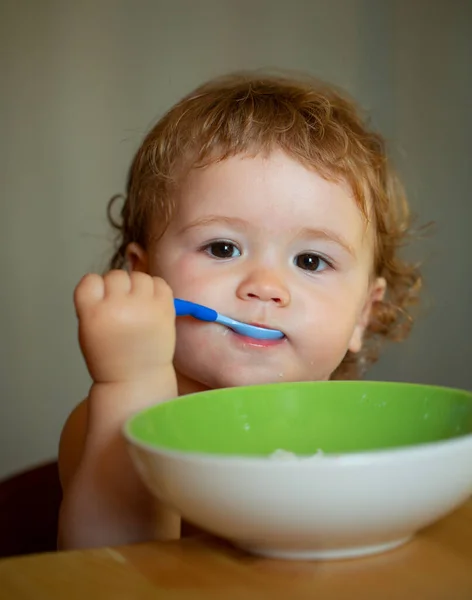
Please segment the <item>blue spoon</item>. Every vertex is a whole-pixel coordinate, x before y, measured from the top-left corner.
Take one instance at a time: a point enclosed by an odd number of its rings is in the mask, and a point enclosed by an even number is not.
[[[177,316],[190,316],[199,320],[210,322],[215,322],[226,326],[239,334],[259,339],[279,339],[285,336],[280,330],[268,329],[251,325],[237,321],[220,314],[214,310],[205,306],[188,301],[179,299],[174,299],[174,303]]]

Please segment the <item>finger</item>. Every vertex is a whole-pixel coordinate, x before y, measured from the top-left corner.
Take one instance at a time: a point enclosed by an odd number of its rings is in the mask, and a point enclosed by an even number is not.
[[[152,296],[154,293],[154,286],[152,277],[145,273],[135,271],[130,273],[131,287],[131,293],[133,294],[145,296]]]
[[[105,292],[105,297],[108,297],[112,295],[124,295],[129,293],[131,289],[131,280],[129,274],[122,270],[113,270],[108,273],[104,276]]]
[[[105,287],[103,278],[100,275],[91,273],[84,276],[74,290],[74,303],[77,315],[80,316],[80,314],[90,306],[98,302],[104,298],[105,292]]]
[[[161,298],[167,298],[168,300],[173,302],[173,293],[169,285],[162,278],[158,277],[154,277],[152,278],[154,289],[154,295]]]

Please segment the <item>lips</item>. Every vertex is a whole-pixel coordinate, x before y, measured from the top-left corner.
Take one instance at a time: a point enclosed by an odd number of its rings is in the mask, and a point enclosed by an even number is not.
[[[248,322],[249,325],[258,327],[264,329],[271,330],[273,330],[282,331],[277,327],[268,326],[268,325],[257,322]],[[283,337],[277,339],[284,339],[286,336],[283,331]]]
[[[268,326],[260,323],[255,322],[251,322],[247,324],[266,329],[275,329],[273,328]]]

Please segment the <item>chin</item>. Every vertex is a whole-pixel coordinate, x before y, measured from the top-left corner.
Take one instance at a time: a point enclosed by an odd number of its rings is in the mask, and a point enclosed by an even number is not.
[[[283,374],[266,372],[256,372],[251,368],[235,370],[234,368],[229,368],[216,373],[212,370],[211,372],[206,372],[202,369],[195,370],[181,369],[176,364],[176,369],[188,380],[196,383],[198,388],[200,386],[204,388],[216,389],[256,385],[273,383],[287,381]]]
[[[328,380],[334,368],[331,368],[331,361],[323,361],[314,373],[308,362],[303,369],[300,361],[288,360],[280,360],[271,364],[246,360],[243,361],[213,353],[204,354],[196,348],[181,345],[174,358],[174,365],[177,371],[187,380],[195,383],[195,389],[216,389],[287,382],[310,381],[317,381]]]
[[[276,383],[287,381],[283,376],[273,375],[255,376],[255,374],[248,374],[247,376],[231,377],[226,378],[218,383],[221,385],[214,386],[214,388],[231,387],[238,387],[267,384]]]
[[[247,369],[247,372],[221,374],[217,377],[210,377],[206,383],[210,389],[217,389],[233,387],[238,387],[278,383],[302,381],[314,381],[328,378],[324,378],[313,376],[304,376],[300,374],[288,374],[281,372],[256,372],[252,369]]]

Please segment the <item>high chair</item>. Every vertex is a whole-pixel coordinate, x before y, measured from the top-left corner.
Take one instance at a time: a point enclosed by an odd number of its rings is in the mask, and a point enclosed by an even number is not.
[[[16,474],[0,482],[0,557],[46,552],[56,550],[57,524],[60,504],[62,495],[58,472],[57,462],[50,462]]]

